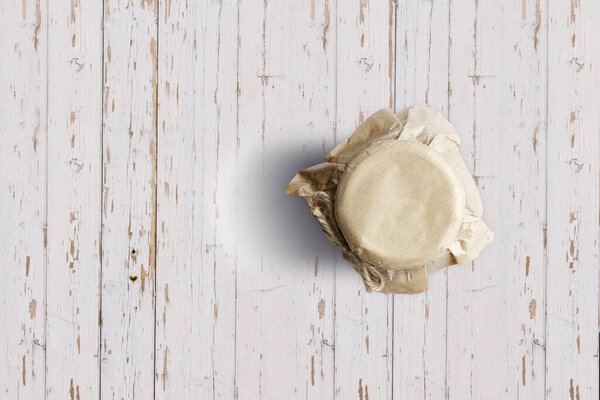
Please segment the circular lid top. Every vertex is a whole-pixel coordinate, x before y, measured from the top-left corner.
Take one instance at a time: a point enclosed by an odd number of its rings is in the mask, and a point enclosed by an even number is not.
[[[391,269],[418,267],[437,258],[455,238],[462,222],[465,205],[464,189],[454,171],[439,152],[422,143],[397,140],[375,144],[362,152],[350,162],[342,177],[336,194],[335,209],[336,219],[345,238],[353,252],[367,262]]]

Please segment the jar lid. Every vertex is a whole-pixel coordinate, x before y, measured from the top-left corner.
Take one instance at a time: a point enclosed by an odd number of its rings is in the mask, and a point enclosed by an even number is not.
[[[385,293],[417,293],[427,290],[427,275],[450,265],[470,263],[493,240],[494,234],[483,221],[481,200],[471,173],[462,158],[459,150],[460,138],[455,129],[443,115],[433,108],[414,106],[396,113],[383,109],[374,114],[361,123],[353,134],[333,149],[325,158],[324,162],[299,172],[286,187],[286,193],[304,197],[328,240],[341,250],[344,258],[360,274],[368,291],[379,291]]]
[[[335,204],[335,215],[341,231],[349,246],[355,254],[366,262],[391,269],[405,269],[418,267],[441,256],[456,238],[462,222],[465,209],[465,191],[457,175],[441,154],[431,147],[420,142],[397,140],[375,143],[357,155],[349,164],[341,179],[337,190]]]

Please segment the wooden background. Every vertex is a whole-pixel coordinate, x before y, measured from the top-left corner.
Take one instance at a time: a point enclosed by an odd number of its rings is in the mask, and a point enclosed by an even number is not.
[[[598,399],[599,364],[600,2],[593,0],[297,0],[130,0],[4,0],[0,1],[0,399],[292,399]],[[373,111],[386,107],[398,110],[413,104],[439,107],[462,135],[462,152],[475,176],[484,204],[484,219],[496,233],[496,239],[471,266],[452,267],[430,278],[430,290],[422,296],[367,294],[360,279],[322,235],[302,199],[286,197],[283,188],[296,171],[316,163]]]

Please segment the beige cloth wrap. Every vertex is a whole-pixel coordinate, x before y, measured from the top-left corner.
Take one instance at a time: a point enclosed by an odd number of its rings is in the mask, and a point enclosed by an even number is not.
[[[459,137],[453,126],[434,108],[412,107],[395,114],[385,109],[377,112],[361,124],[352,136],[336,147],[326,156],[324,162],[299,172],[286,187],[286,194],[304,197],[327,238],[342,251],[344,257],[362,277],[367,290],[388,293],[419,293],[427,290],[427,275],[449,265],[470,263],[492,239],[494,235],[482,220],[482,205],[474,181],[459,152]]]

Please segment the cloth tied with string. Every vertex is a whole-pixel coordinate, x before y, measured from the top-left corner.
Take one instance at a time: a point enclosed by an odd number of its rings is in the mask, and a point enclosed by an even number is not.
[[[460,139],[454,127],[434,108],[412,107],[395,114],[386,109],[378,111],[361,124],[352,136],[334,148],[325,158],[324,162],[299,172],[286,187],[286,194],[304,197],[328,240],[341,250],[344,258],[361,276],[367,290],[388,293],[419,293],[428,289],[427,276],[447,266],[470,263],[493,238],[493,233],[482,220],[482,205],[475,183],[459,152]]]

